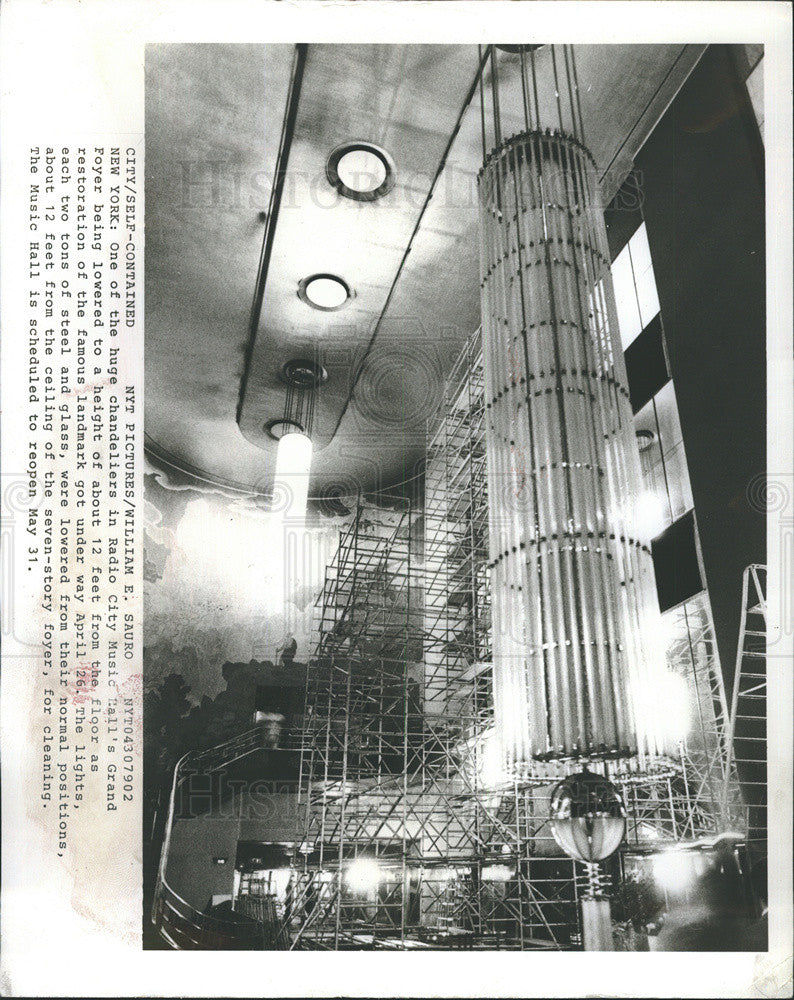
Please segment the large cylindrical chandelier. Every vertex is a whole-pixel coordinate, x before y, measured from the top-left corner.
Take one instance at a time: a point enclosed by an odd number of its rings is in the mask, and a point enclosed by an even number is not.
[[[487,114],[493,125],[494,143],[480,173],[482,312],[486,375],[487,441],[495,715],[506,771],[516,778],[530,778],[537,761],[656,756],[664,750],[661,723],[649,698],[664,666],[648,643],[658,611],[649,539],[643,535],[635,513],[642,483],[610,271],[610,261],[595,162],[585,145],[575,65],[569,46],[540,53],[554,82],[550,97],[539,99],[535,52],[518,48],[504,68],[523,104],[524,131],[502,138],[499,82],[496,52],[491,51],[492,114],[482,93],[484,147]]]

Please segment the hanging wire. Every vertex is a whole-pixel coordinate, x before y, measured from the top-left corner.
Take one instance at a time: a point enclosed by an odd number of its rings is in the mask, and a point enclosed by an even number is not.
[[[482,162],[484,167],[487,153],[486,131],[485,120],[485,109],[484,86],[483,78],[484,74],[482,71],[483,61],[482,46],[478,45],[478,71],[480,102],[481,133],[482,145]]]
[[[579,120],[580,141],[584,144],[586,143],[580,96],[580,91],[576,66],[576,58],[573,46],[571,46],[571,60],[574,85],[574,91]]]
[[[501,146],[501,121],[499,97],[499,87],[495,45],[490,47],[490,55],[492,79],[492,93],[494,124],[494,132],[495,148]]]
[[[537,79],[534,50],[530,50],[530,61],[532,80],[535,108],[535,117],[536,127],[539,132],[541,128],[540,105],[538,96]]]
[[[568,45],[563,45],[563,52],[570,104],[572,132],[574,138],[580,140],[579,130],[576,118],[574,101],[575,101],[570,65],[569,50],[572,47]]]
[[[312,433],[316,399],[316,385],[291,384],[287,386],[283,419],[285,423],[299,426],[304,434],[311,437]]]
[[[560,133],[564,133],[564,129],[560,90],[557,65],[556,48],[553,44],[551,48],[555,95],[557,107],[559,123],[559,129]]]
[[[522,91],[522,100],[526,131],[529,132],[532,127],[529,104],[528,86],[526,72],[526,60],[524,47],[520,49],[520,68]]]

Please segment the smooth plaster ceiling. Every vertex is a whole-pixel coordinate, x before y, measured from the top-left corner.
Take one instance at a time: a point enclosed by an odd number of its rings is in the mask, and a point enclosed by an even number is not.
[[[330,375],[320,395],[314,433],[312,495],[386,489],[415,476],[423,457],[427,423],[440,402],[444,376],[464,340],[479,324],[476,176],[482,158],[479,95],[463,110],[478,65],[476,46],[309,45],[282,205],[245,392],[241,395],[250,312],[293,55],[292,45],[150,45],[146,55],[146,443],[150,460],[181,483],[192,481],[266,495],[272,482],[275,448],[262,426],[283,411],[284,387],[278,376],[282,363],[293,357],[319,356]],[[577,46],[576,53],[587,142],[600,169],[605,203],[615,193],[645,139],[699,58],[703,47],[673,45]],[[350,139],[368,139],[388,149],[396,164],[394,190],[377,202],[359,203],[338,197],[325,178],[325,161],[335,145]],[[316,272],[339,273],[357,293],[346,308],[330,314],[314,310],[296,297],[299,279]],[[524,128],[516,80],[517,57],[499,53],[504,135]],[[548,48],[536,55],[542,103],[552,101]],[[401,270],[401,264],[438,166],[458,124],[459,128]]]

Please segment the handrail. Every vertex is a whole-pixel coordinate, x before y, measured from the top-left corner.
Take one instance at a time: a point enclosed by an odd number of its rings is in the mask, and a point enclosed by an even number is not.
[[[207,946],[203,939],[210,934],[215,947],[219,947],[218,936],[224,936],[232,943],[243,943],[252,936],[239,923],[199,911],[178,894],[168,883],[166,873],[176,806],[177,793],[182,781],[201,767],[205,773],[212,773],[241,759],[260,749],[298,749],[298,746],[270,748],[263,744],[263,727],[256,727],[204,751],[188,751],[175,764],[171,786],[168,811],[155,888],[151,919],[163,938],[180,951],[183,945]],[[198,935],[190,936],[183,927],[187,923],[198,931]],[[181,946],[169,931],[186,937]],[[178,919],[175,926],[168,914],[170,909]]]

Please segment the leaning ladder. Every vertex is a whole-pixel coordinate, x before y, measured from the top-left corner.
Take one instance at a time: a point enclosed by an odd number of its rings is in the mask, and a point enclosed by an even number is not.
[[[748,812],[747,837],[749,841],[765,840],[767,835],[767,705],[766,630],[767,614],[766,591],[766,566],[753,563],[744,570],[743,576],[741,620],[727,736],[727,765],[722,805],[727,808],[730,775],[734,762]]]

